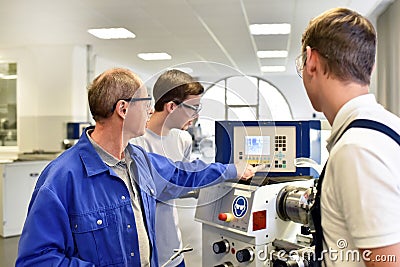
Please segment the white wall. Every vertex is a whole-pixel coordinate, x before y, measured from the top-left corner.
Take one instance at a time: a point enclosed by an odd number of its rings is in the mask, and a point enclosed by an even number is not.
[[[26,152],[38,149],[49,151],[61,151],[61,142],[66,136],[66,122],[73,121],[86,121],[86,109],[86,47],[63,45],[59,46],[36,46],[15,48],[6,50],[0,50],[1,60],[8,60],[17,63],[17,96],[18,136],[19,152]]]
[[[292,110],[294,120],[306,120],[313,119],[315,114],[317,118],[324,118],[323,114],[315,111],[312,106],[307,96],[302,80],[299,76],[295,75],[287,76],[281,76],[276,75],[268,77],[262,77],[269,81],[274,85],[280,90],[287,100]]]
[[[377,88],[378,101],[390,111],[399,116],[400,116],[400,94],[399,90],[400,84],[399,76],[400,68],[400,32],[399,34],[400,19],[399,15],[400,11],[400,1],[396,1],[389,6],[387,10],[379,17],[377,31],[379,39],[378,42],[378,59],[377,63],[378,75],[378,90]]]
[[[57,151],[61,150],[61,142],[66,136],[66,122],[80,122],[90,120],[87,99],[87,85],[93,78],[107,69],[115,67],[124,67],[133,69],[144,81],[153,75],[138,71],[140,67],[125,66],[104,58],[99,57],[87,46],[60,45],[52,46],[36,46],[15,48],[6,50],[0,50],[1,60],[6,60],[17,62],[18,79],[17,84],[17,99],[18,133],[19,152],[30,152],[34,150]],[[290,105],[295,119],[312,119],[315,113],[306,95],[301,79],[296,76],[282,76],[274,75],[270,77],[263,77],[276,86],[284,94]],[[210,81],[215,81],[224,77],[206,78]],[[323,117],[318,113],[316,118]]]

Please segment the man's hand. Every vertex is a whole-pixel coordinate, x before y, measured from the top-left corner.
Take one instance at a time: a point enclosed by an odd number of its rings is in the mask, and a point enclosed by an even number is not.
[[[241,180],[245,180],[245,181],[253,177],[255,174],[257,170],[257,168],[243,161],[241,161],[234,164],[237,170],[237,177],[241,179]]]

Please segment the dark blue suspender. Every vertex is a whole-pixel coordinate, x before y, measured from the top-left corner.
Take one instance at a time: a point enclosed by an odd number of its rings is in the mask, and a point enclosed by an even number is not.
[[[341,137],[348,129],[356,127],[359,128],[366,128],[378,131],[383,133],[389,136],[390,137],[400,145],[400,135],[392,129],[389,127],[379,122],[371,120],[363,119],[358,119],[353,121],[347,126],[345,130],[339,138],[340,139]]]

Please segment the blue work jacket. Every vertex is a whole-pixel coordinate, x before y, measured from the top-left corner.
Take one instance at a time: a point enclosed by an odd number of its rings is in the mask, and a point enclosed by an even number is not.
[[[138,239],[134,214],[128,189],[123,181],[102,161],[84,132],[78,143],[50,163],[42,172],[36,185],[29,207],[28,213],[20,240],[16,266],[114,266],[140,266],[140,257]],[[134,171],[140,190],[143,214],[151,249],[151,266],[158,266],[157,251],[155,244],[155,218],[156,200],[164,200],[178,197],[194,188],[209,185],[236,177],[236,168],[232,165],[215,164],[207,165],[199,160],[189,163],[178,162],[175,164],[168,159],[159,155],[145,152],[142,148],[128,144],[128,150],[136,166],[130,171]]]

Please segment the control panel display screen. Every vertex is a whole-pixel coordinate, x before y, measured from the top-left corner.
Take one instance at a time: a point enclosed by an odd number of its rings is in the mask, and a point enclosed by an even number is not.
[[[270,136],[245,136],[245,154],[248,155],[255,155],[253,156],[259,155],[257,156],[264,155],[270,155]]]

